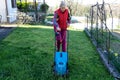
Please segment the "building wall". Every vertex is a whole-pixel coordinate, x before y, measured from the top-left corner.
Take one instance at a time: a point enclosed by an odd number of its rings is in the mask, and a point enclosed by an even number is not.
[[[7,4],[8,16],[6,16],[10,19],[9,20],[10,23],[15,21],[17,18],[16,19],[17,15],[17,8],[12,8],[12,5],[11,0],[7,0]]]
[[[5,22],[7,21],[6,14],[6,9],[5,0],[0,0],[0,15],[2,15],[2,20],[0,21]]]

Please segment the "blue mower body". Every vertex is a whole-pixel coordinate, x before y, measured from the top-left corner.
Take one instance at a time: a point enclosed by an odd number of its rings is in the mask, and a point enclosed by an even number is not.
[[[56,74],[61,75],[66,75],[68,70],[67,71],[68,67],[68,56],[67,52],[56,52],[55,55],[55,62],[54,69]]]

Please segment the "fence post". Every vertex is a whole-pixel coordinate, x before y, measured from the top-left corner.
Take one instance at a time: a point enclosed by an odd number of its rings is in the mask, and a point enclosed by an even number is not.
[[[93,29],[93,7],[92,5],[91,12],[91,31],[90,29],[91,33],[91,38],[93,38],[93,31],[92,33]]]
[[[98,6],[99,6],[97,1],[97,17],[96,15],[97,19],[96,25],[97,27],[96,26],[97,36],[96,40],[97,38],[97,49],[98,47],[98,38],[99,40],[98,35]]]
[[[2,19],[2,15],[0,15],[0,26],[1,28]]]
[[[109,40],[108,45],[108,57],[109,55],[108,60],[108,64],[110,61],[110,54],[111,56],[110,51],[110,30],[109,32],[109,38],[108,42]]]
[[[87,30],[88,28],[88,14],[87,16]]]

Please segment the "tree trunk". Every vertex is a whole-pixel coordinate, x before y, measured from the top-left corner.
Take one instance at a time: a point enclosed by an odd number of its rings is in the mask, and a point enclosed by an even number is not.
[[[44,5],[45,4],[45,0],[43,0]]]
[[[37,9],[37,5],[36,0],[34,0],[35,2],[34,1],[35,5],[35,9],[36,21],[38,20],[38,16]]]

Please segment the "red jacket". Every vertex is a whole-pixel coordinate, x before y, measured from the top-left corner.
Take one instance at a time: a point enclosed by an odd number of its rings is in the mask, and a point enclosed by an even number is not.
[[[58,19],[58,21],[56,21],[58,23],[58,25],[61,29],[67,29],[67,24],[70,23],[70,16],[68,11],[68,9],[65,10],[64,12],[63,12],[59,9],[55,11],[55,15],[54,18],[57,18]],[[56,16],[56,17],[55,16]],[[55,25],[54,26],[55,26]]]

